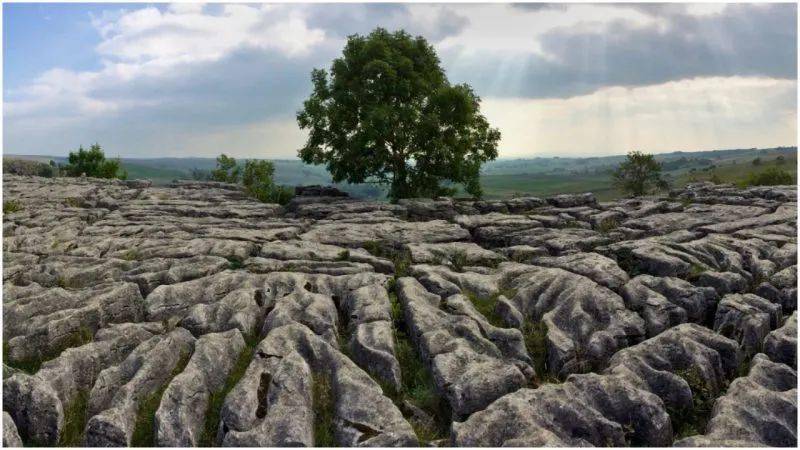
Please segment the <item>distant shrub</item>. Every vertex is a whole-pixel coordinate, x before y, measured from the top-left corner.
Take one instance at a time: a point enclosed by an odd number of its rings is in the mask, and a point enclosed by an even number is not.
[[[212,181],[212,174],[210,170],[206,170],[197,168],[193,168],[191,171],[191,177],[193,180],[204,181]]]
[[[771,167],[759,173],[751,173],[745,183],[745,186],[760,186],[783,185],[789,185],[794,184],[794,179],[790,173],[777,167]]]
[[[247,160],[245,165],[242,177],[242,182],[248,194],[262,202],[269,203],[287,204],[293,198],[293,190],[289,188],[275,184],[273,179],[274,171],[274,166],[272,162],[264,160]]]
[[[238,183],[240,176],[240,170],[236,162],[235,158],[222,154],[216,158],[216,169],[212,170],[210,176],[211,180],[220,182],[231,183]]]
[[[782,155],[781,155],[776,158],[776,164],[781,165],[785,164],[786,162],[785,157]]]
[[[239,166],[234,158],[221,153],[217,160],[216,170],[211,171],[210,176],[211,180],[229,183],[241,183],[248,195],[264,203],[277,203],[283,205],[287,204],[294,196],[293,189],[283,186],[274,184],[274,163],[264,160],[246,160],[243,169]],[[202,176],[201,171],[194,170],[193,177],[196,171],[198,177]]]
[[[628,153],[626,160],[622,162],[612,174],[613,184],[622,191],[635,196],[641,196],[656,190],[668,188],[668,184],[661,174],[661,164],[656,161],[653,155],[647,154],[636,151]]]
[[[112,178],[127,179],[127,172],[123,170],[119,158],[115,159],[107,160],[102,149],[99,144],[93,144],[88,151],[79,146],[78,152],[70,152],[68,158],[68,163],[62,168],[67,176],[77,177],[84,175],[88,177],[103,178]]]
[[[761,165],[762,161],[761,161],[760,157],[758,157],[752,160],[752,164],[753,166],[757,166]]]
[[[38,176],[51,178],[57,175],[57,169],[52,165],[36,161],[4,158],[3,161],[3,171],[6,173],[27,176]]]

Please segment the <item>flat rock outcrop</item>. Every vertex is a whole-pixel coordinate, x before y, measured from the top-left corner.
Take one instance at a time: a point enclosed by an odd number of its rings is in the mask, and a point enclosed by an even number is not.
[[[698,182],[664,196],[600,202],[591,193],[481,200],[457,198],[406,199],[396,204],[352,198],[325,186],[304,187],[286,206],[256,202],[239,185],[184,180],[157,187],[148,181],[3,175],[3,197],[21,207],[3,218],[3,446],[385,446],[796,446],[797,212],[795,185],[747,188]]]

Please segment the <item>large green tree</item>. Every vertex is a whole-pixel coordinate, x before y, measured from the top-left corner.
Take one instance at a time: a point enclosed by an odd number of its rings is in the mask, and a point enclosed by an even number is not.
[[[617,168],[612,174],[614,185],[621,190],[634,196],[640,196],[660,189],[664,189],[668,188],[668,183],[662,176],[661,170],[662,170],[661,164],[657,162],[652,154],[647,154],[637,151],[633,151],[628,154],[625,160]]]
[[[434,50],[423,37],[414,37],[403,31],[391,33],[379,27],[367,36],[354,35],[349,37],[342,56],[334,60],[330,72],[316,68],[312,73],[313,91],[297,115],[299,126],[309,131],[308,140],[298,154],[305,163],[326,164],[334,182],[364,183],[369,182],[389,185],[389,197],[393,200],[410,197],[435,196],[453,192],[445,186],[448,182],[462,184],[467,192],[477,197],[482,193],[479,178],[480,164],[496,158],[500,132],[490,126],[479,110],[480,99],[468,84],[450,85]]]

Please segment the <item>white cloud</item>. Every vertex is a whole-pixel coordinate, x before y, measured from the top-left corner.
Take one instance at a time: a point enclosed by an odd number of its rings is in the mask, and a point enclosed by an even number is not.
[[[224,5],[220,14],[210,14],[206,8],[176,4],[164,11],[149,7],[119,14],[105,14],[93,18],[93,24],[100,32],[104,39],[97,47],[98,53],[115,61],[138,62],[161,61],[168,65],[199,61],[217,60],[230,52],[240,48],[252,48],[276,50],[291,56],[305,53],[325,39],[325,31],[306,27],[304,9],[288,5]]]
[[[794,104],[797,86],[794,80],[731,77],[727,78],[701,78],[635,88],[614,87],[601,89],[592,94],[564,99],[513,99],[485,98],[481,108],[492,125],[501,129],[500,155],[504,157],[518,157],[536,155],[580,156],[624,153],[636,149],[651,152],[796,145],[796,110]]]

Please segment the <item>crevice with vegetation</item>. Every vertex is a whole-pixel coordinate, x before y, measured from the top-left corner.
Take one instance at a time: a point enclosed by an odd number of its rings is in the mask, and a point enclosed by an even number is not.
[[[219,430],[221,409],[228,394],[238,383],[244,375],[254,355],[256,346],[258,342],[257,338],[250,337],[245,339],[246,345],[245,349],[241,352],[234,366],[228,376],[225,385],[221,390],[211,393],[209,398],[204,431],[198,443],[200,447],[211,447],[216,445],[216,440]]]
[[[160,405],[163,394],[171,382],[173,378],[182,372],[191,357],[192,352],[185,352],[181,357],[168,378],[161,387],[141,401],[137,413],[134,429],[131,440],[131,445],[135,447],[151,447],[155,446],[155,413]]]
[[[87,413],[89,394],[89,390],[80,390],[70,403],[64,407],[64,426],[59,441],[59,446],[66,446],[70,447],[81,446],[83,441],[85,427],[88,420]]]
[[[334,421],[335,407],[332,389],[329,378],[324,374],[316,372],[313,376],[313,383],[312,390],[314,414],[314,445],[317,447],[334,447],[338,445],[335,439]]]

